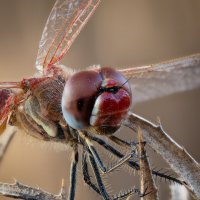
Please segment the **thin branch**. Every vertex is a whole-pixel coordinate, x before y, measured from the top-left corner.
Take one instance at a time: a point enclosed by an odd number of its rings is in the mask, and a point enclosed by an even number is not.
[[[182,179],[185,183],[185,184],[188,188],[199,200],[200,198],[200,166],[198,162],[182,147],[175,142],[162,128],[161,125],[156,125],[137,115],[132,113],[130,113],[128,118],[127,119],[124,123],[124,125],[130,128],[136,132],[137,132],[139,126],[141,128],[143,135],[145,141],[158,153],[166,160],[171,167]]]
[[[64,181],[62,181],[62,187],[59,195],[54,195],[44,191],[38,188],[38,189],[30,187],[31,186],[24,185],[16,181],[14,184],[2,183],[0,183],[0,195],[1,195],[18,199],[33,200],[66,200],[66,194],[64,188]],[[11,126],[7,126],[7,127],[4,133],[0,137],[0,161],[2,160],[9,145],[13,137],[17,130],[16,127]]]
[[[140,198],[143,200],[158,200],[158,192],[152,176],[151,170],[148,158],[146,154],[145,146],[144,141],[142,136],[142,132],[140,127],[138,130],[138,134],[139,150],[141,158],[140,161],[140,178],[141,192],[144,193],[146,189],[148,189],[147,193],[150,192],[149,194],[144,197]]]
[[[16,181],[14,184],[0,183],[0,194],[1,194],[5,196],[14,198],[18,199],[33,200],[66,200],[66,195],[63,186],[62,186],[60,194],[58,195],[51,194],[43,190],[38,188],[34,188],[29,186],[24,185]]]
[[[5,153],[13,137],[16,132],[17,128],[16,130],[16,127],[10,126],[8,125],[4,133],[2,133],[4,134],[0,136],[0,161],[2,160]]]

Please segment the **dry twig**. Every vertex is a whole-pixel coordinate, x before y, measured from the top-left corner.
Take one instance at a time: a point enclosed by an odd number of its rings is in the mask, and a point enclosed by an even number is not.
[[[124,123],[124,125],[132,129],[136,132],[137,132],[138,127],[140,127],[142,131],[144,139],[153,149],[163,157],[171,167],[181,178],[183,180],[190,191],[192,193],[200,200],[200,166],[190,154],[183,148],[174,141],[162,128],[160,124],[156,125],[137,115],[132,113],[130,113],[128,118],[127,119]]]
[[[19,199],[34,200],[66,200],[66,196],[64,188],[64,185],[62,185],[61,191],[59,195],[54,195],[44,191],[44,190],[38,188],[34,188],[29,186],[24,185],[16,181],[14,184],[12,184],[0,183],[0,193],[5,196]]]
[[[142,197],[142,200],[158,200],[158,197],[156,185],[155,186],[154,180],[152,176],[151,170],[148,158],[146,154],[145,145],[143,140],[141,128],[139,128],[138,131],[138,140],[139,144],[140,160],[140,178],[141,192],[144,193],[146,189],[148,189],[147,193],[150,192],[149,194],[144,197]]]
[[[4,183],[0,183],[0,194],[4,195],[4,196],[16,198],[20,199],[33,200],[66,200],[66,196],[64,188],[64,180],[62,183],[62,187],[59,195],[54,195],[44,191],[38,188],[33,188],[29,186],[23,184],[17,181],[13,184]],[[11,141],[13,137],[17,130],[16,127],[7,125],[7,127],[3,135],[0,136],[0,161],[2,160]]]

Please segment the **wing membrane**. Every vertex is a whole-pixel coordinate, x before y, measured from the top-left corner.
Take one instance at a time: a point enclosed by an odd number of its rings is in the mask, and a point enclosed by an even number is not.
[[[56,63],[61,60],[64,55],[65,55],[80,32],[90,17],[94,12],[101,0],[57,0],[50,14],[44,29],[41,40],[39,45],[39,49],[36,61],[36,67],[41,70],[50,65]]]
[[[161,63],[152,65],[118,70],[122,73],[128,78],[130,78],[130,83],[132,87],[133,99],[133,103],[137,103],[148,100],[160,97],[178,92],[184,91],[200,87],[200,54],[194,55],[177,59]]]

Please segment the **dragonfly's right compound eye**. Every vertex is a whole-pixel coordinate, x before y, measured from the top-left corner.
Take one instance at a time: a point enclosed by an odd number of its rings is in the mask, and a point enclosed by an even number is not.
[[[69,125],[70,126],[75,129],[83,129],[90,125],[89,124],[90,118],[95,101],[96,94],[101,84],[102,80],[102,79],[99,73],[94,71],[83,71],[76,73],[69,78],[66,83],[63,94],[62,99],[62,110],[64,118]]]

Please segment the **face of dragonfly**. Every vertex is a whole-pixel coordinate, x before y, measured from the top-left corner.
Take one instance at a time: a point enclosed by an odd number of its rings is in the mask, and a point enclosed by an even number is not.
[[[86,40],[88,45],[89,44],[91,43],[91,37],[86,34],[88,32],[86,27],[85,31],[80,35],[84,34],[82,35],[73,48],[66,58],[67,59],[66,63],[70,66],[76,65],[80,66],[84,65],[85,66],[89,65],[91,63],[101,63],[105,62],[110,63],[114,63],[113,65],[121,66],[126,64],[128,67],[130,64],[139,65],[146,63],[152,63],[157,62],[156,56],[160,55],[160,60],[164,60],[167,58],[161,53],[162,51],[162,47],[160,51],[160,46],[164,46],[166,47],[166,45],[161,45],[159,44],[158,43],[156,47],[156,42],[158,35],[156,35],[154,40],[154,44],[148,43],[152,48],[152,45],[155,52],[155,55],[150,49],[151,48],[147,46],[149,49],[148,54],[145,50],[145,46],[140,44],[144,41],[137,41],[138,39],[132,40],[135,38],[131,36],[131,41],[133,42],[130,42],[130,40],[127,41],[127,36],[123,35],[124,40],[126,44],[131,43],[135,44],[130,46],[130,50],[125,51],[129,53],[123,54],[125,62],[119,59],[119,57],[122,57],[122,52],[121,52],[124,47],[120,48],[121,46],[112,50],[111,51],[110,46],[114,46],[114,45],[119,39],[116,41],[112,41],[113,33],[109,33],[108,34],[107,29],[101,32],[99,27],[98,26],[100,25],[94,25],[96,26],[95,31],[93,31],[95,35],[95,43],[100,46],[105,46],[107,42],[108,45],[108,41],[111,41],[111,45],[110,45],[106,47],[107,48],[101,48],[105,50],[98,50],[100,49],[96,50],[102,54],[98,56],[98,60],[96,62],[95,58],[90,58],[90,55],[94,55],[94,57],[97,57],[97,54],[91,49],[89,53],[86,53],[84,45]],[[102,5],[101,4],[102,8],[99,8],[98,14],[94,16],[96,19],[100,21],[104,15],[109,17],[110,11],[107,7],[109,7],[109,6],[106,1]],[[143,106],[148,109],[152,112],[155,112],[155,115],[162,113],[161,115],[166,118],[161,106],[156,106],[158,102],[159,101],[155,101],[155,102],[149,104],[152,105],[148,107],[149,103],[147,106]],[[125,10],[125,14],[129,11],[130,15],[133,11],[129,9],[132,8],[137,9],[134,7],[136,6],[132,5],[131,6],[127,6],[124,10]],[[96,42],[96,38],[100,38],[100,35],[104,37],[106,42],[100,42]],[[168,46],[166,52],[168,49],[169,55],[170,51],[178,46],[174,44],[174,47],[170,47],[170,45]],[[121,4],[117,1],[116,6],[119,5],[119,9],[121,12],[121,16],[123,12],[121,8]],[[135,57],[135,59],[131,61],[131,58],[127,58],[130,53],[131,52],[135,52],[129,57]],[[142,49],[144,54],[139,56],[137,50],[141,51]],[[124,26],[124,24],[122,30],[126,28],[129,30],[130,26],[128,25]],[[147,61],[142,62],[145,56],[149,56]],[[108,51],[115,55],[114,57],[112,54],[111,58],[108,57],[109,55]],[[101,10],[104,8],[105,12],[104,14],[101,14]],[[185,101],[185,96],[181,96],[181,100]],[[169,57],[176,57],[177,55],[175,52],[174,54]],[[143,108],[139,107],[144,113],[147,112]],[[24,63],[27,65],[24,69],[26,71],[28,67],[28,63]],[[119,36],[118,30],[117,27],[115,33]],[[74,53],[76,50],[81,51],[80,55],[79,53]],[[136,18],[137,19],[141,17],[136,17],[135,16],[135,15],[130,19]],[[91,23],[89,23],[88,28],[91,29],[94,29],[89,27],[91,27]],[[179,50],[180,52],[184,51],[182,47]],[[178,116],[173,118],[174,120],[180,117],[181,116]],[[36,44],[34,40],[33,47],[34,45],[36,49]],[[118,15],[112,13],[110,13],[116,17]],[[166,104],[169,103],[168,100],[164,101]],[[137,13],[140,16],[136,9],[135,12],[133,13]],[[123,21],[128,21],[128,17]],[[17,78],[21,77],[20,73],[17,77]],[[147,83],[143,85],[149,85],[149,81]],[[145,13],[141,12],[140,12],[142,16]],[[105,37],[104,35],[106,31],[107,36]],[[121,34],[123,33],[120,27],[120,30]],[[144,32],[148,32],[148,28],[146,31],[141,31]],[[30,56],[32,59],[33,52]],[[14,63],[10,65],[14,67]],[[31,32],[28,35],[32,36]],[[168,109],[172,110],[168,106],[167,105]],[[118,10],[115,12],[119,14]],[[108,30],[109,29],[109,25],[107,25]],[[161,103],[161,105],[166,105],[163,103]],[[131,19],[131,22],[128,24],[133,23]],[[19,57],[23,57],[22,54],[21,56],[17,56]],[[149,17],[143,17],[146,19]],[[122,45],[122,42],[120,42],[120,45]],[[117,49],[120,49],[118,53]],[[192,48],[190,52],[193,52]],[[181,108],[184,108],[183,104]],[[172,106],[175,110],[176,106],[174,107]],[[175,37],[174,35],[174,40],[176,40]],[[191,38],[193,38],[194,39],[195,38],[191,36]],[[75,55],[75,56],[73,56],[73,52]],[[74,58],[76,55],[76,59],[74,59]],[[82,47],[77,47],[77,46],[81,46]],[[139,61],[139,59],[142,60],[142,61]],[[26,32],[28,31],[30,30],[26,30]],[[170,37],[168,40],[170,41]],[[175,100],[176,102],[176,98],[175,96]],[[195,108],[195,104],[193,104],[194,106]],[[186,102],[184,103],[187,103],[187,99]],[[134,49],[131,48],[134,47]],[[134,56],[137,55],[137,57]],[[105,60],[102,59],[105,58]],[[174,99],[171,100],[174,101]],[[135,108],[138,109],[138,107]],[[149,115],[148,112],[147,115]],[[125,31],[128,32],[130,31]],[[29,49],[31,48],[26,48]],[[76,60],[74,61],[71,60]]]

